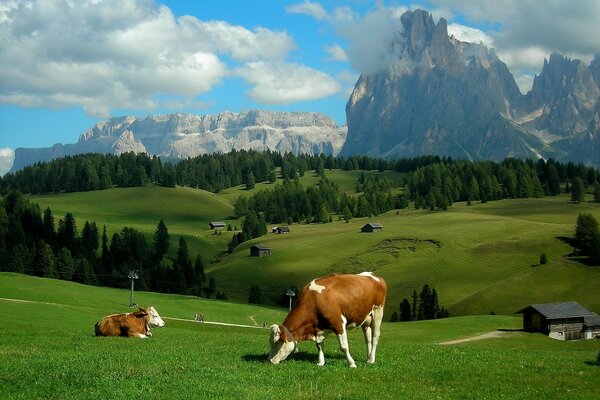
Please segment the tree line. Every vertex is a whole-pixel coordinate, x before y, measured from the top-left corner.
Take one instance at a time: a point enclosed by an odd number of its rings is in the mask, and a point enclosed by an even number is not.
[[[405,298],[401,302],[399,308],[399,314],[396,310],[392,315],[390,321],[393,322],[400,322],[446,318],[450,315],[445,308],[440,306],[438,296],[435,288],[432,288],[426,283],[419,294],[414,290],[412,296],[412,302]]]
[[[0,202],[0,270],[22,273],[43,277],[62,279],[86,284],[125,288],[129,285],[128,272],[137,271],[139,278],[136,286],[142,290],[150,290],[158,292],[187,294],[210,297],[214,295],[224,298],[224,294],[217,292],[214,278],[207,279],[204,272],[206,261],[198,254],[193,261],[184,237],[179,238],[175,257],[168,257],[171,241],[167,228],[162,219],[158,224],[150,244],[146,240],[145,235],[131,227],[124,227],[109,238],[105,226],[100,230],[95,222],[86,221],[80,230],[73,214],[68,213],[56,222],[50,207],[41,212],[38,204],[34,203],[18,192],[11,192]]]

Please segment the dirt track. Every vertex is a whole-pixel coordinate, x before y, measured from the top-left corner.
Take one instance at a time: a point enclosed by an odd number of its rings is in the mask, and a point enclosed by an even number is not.
[[[504,331],[493,331],[481,335],[469,337],[450,341],[442,342],[438,344],[445,345],[451,345],[463,343],[473,341],[504,337],[511,332]]]

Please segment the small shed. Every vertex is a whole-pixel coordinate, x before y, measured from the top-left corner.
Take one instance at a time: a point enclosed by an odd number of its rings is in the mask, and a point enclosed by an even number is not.
[[[576,302],[572,301],[571,302],[538,304],[532,304],[516,312],[523,314],[523,327],[525,331],[534,332],[541,332],[552,338],[560,340],[572,340],[586,338],[592,338],[600,334],[600,316],[586,309]]]
[[[225,222],[217,221],[210,221],[209,224],[210,229],[224,229],[226,225]]]
[[[369,223],[368,223],[361,228],[361,232],[377,232],[382,231],[383,227],[380,223],[375,222],[371,222]]]
[[[254,257],[259,257],[270,256],[271,254],[271,250],[268,246],[257,244],[259,245],[254,245],[250,247],[250,255]]]
[[[284,234],[291,233],[291,228],[288,226],[279,226],[272,229],[272,232],[278,234]]]

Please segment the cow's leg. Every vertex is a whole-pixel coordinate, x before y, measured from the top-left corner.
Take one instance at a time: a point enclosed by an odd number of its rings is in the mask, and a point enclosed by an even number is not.
[[[373,310],[372,327],[372,348],[370,352],[369,351],[369,356],[367,362],[371,364],[375,363],[376,351],[380,335],[381,324],[383,319],[383,310],[384,312],[383,306],[374,306]]]
[[[337,328],[336,331],[341,351],[345,354],[350,368],[356,368],[355,362],[351,356],[349,351],[349,347],[348,343],[346,326],[347,322],[346,318],[342,314],[341,319],[342,319],[341,332]]]
[[[367,357],[369,357],[372,351],[372,329],[370,325],[363,325],[363,332],[367,349]]]
[[[318,352],[318,366],[324,366],[325,362],[323,349],[325,336],[322,334],[318,334],[315,339],[316,344]]]
[[[138,333],[137,337],[138,336],[140,338],[148,338],[148,336],[147,336],[142,333]]]

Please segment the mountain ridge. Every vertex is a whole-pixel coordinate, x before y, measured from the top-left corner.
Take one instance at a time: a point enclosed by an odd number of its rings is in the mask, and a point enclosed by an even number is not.
[[[203,115],[182,113],[151,115],[144,117],[125,116],[112,118],[99,122],[81,134],[76,144],[57,144],[48,148],[16,148],[15,159],[11,172],[36,162],[47,161],[58,157],[93,152],[119,154],[126,152],[145,152],[152,155],[180,158],[193,157],[202,154],[218,152],[226,153],[234,149],[272,150],[281,152],[337,154],[342,147],[346,134],[346,126],[338,127],[332,119],[320,113],[308,112],[288,112],[255,110],[236,113],[227,111],[213,115]]]

